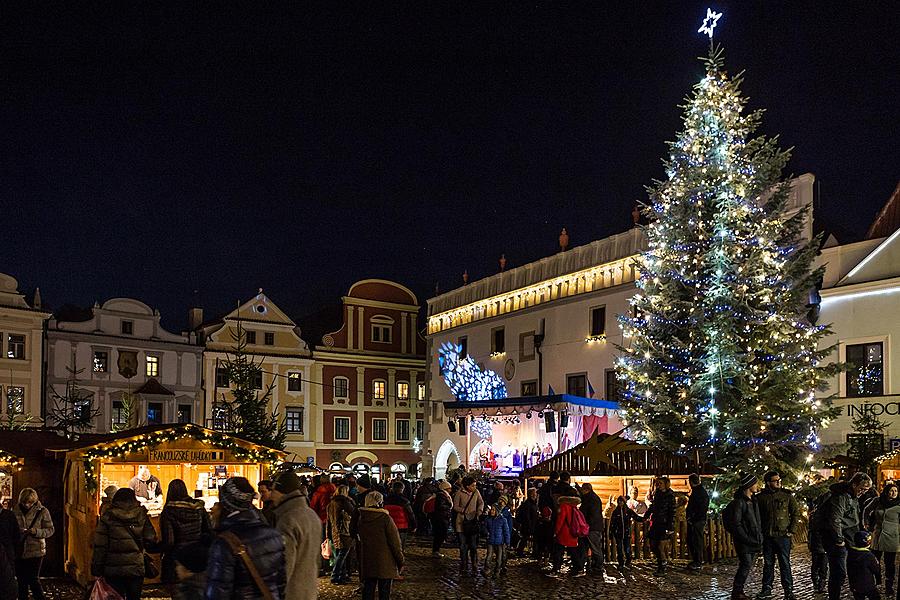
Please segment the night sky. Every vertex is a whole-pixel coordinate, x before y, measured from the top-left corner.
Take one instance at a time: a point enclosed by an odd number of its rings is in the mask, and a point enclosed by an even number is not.
[[[46,305],[87,304],[117,296],[134,296],[161,310],[165,326],[179,330],[193,304],[216,317],[260,288],[296,318],[337,300],[357,278],[385,277],[407,284],[424,299],[459,285],[465,268],[473,280],[496,272],[498,256],[505,252],[509,269],[554,252],[561,227],[567,227],[575,246],[627,229],[631,208],[654,178],[664,177],[660,161],[680,125],[680,102],[700,76],[709,40],[696,32],[708,5],[692,2],[609,4],[489,3],[296,3],[134,3],[86,9],[32,2],[0,11],[3,111],[1,271],[15,275],[24,291],[39,285]],[[763,130],[795,148],[790,173],[814,172],[820,185],[818,216],[848,241],[860,239],[900,178],[898,16],[897,3],[741,2],[711,4],[725,13],[715,30],[731,72],[746,70],[744,89],[752,108],[766,108]]]

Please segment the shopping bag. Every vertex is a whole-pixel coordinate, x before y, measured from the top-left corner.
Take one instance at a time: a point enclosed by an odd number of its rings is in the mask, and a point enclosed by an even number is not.
[[[102,576],[101,578],[96,579],[90,595],[89,600],[125,600]]]
[[[321,547],[321,555],[323,559],[328,560],[332,557],[332,548],[330,540],[327,539],[322,542]]]

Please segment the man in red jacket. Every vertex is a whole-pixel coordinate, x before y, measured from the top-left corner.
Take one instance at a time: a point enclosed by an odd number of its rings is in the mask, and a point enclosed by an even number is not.
[[[405,548],[408,532],[415,529],[417,524],[415,514],[410,502],[407,498],[403,496],[404,484],[399,481],[394,481],[390,487],[390,493],[384,499],[384,509],[387,510],[398,530],[400,535],[402,548]]]

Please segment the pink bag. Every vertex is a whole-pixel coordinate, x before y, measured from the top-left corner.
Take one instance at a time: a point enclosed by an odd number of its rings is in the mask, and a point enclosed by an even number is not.
[[[330,540],[327,539],[322,542],[321,547],[321,555],[324,560],[330,560],[332,556],[332,548]]]
[[[89,600],[125,600],[103,577],[99,577],[95,582],[90,595]]]

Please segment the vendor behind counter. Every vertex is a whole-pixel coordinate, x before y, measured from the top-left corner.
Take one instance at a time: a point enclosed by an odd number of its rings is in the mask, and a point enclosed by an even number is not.
[[[144,502],[152,500],[163,495],[162,488],[160,481],[156,476],[152,475],[149,469],[146,465],[140,465],[138,472],[129,482],[128,486],[135,492],[135,495],[140,502]]]

